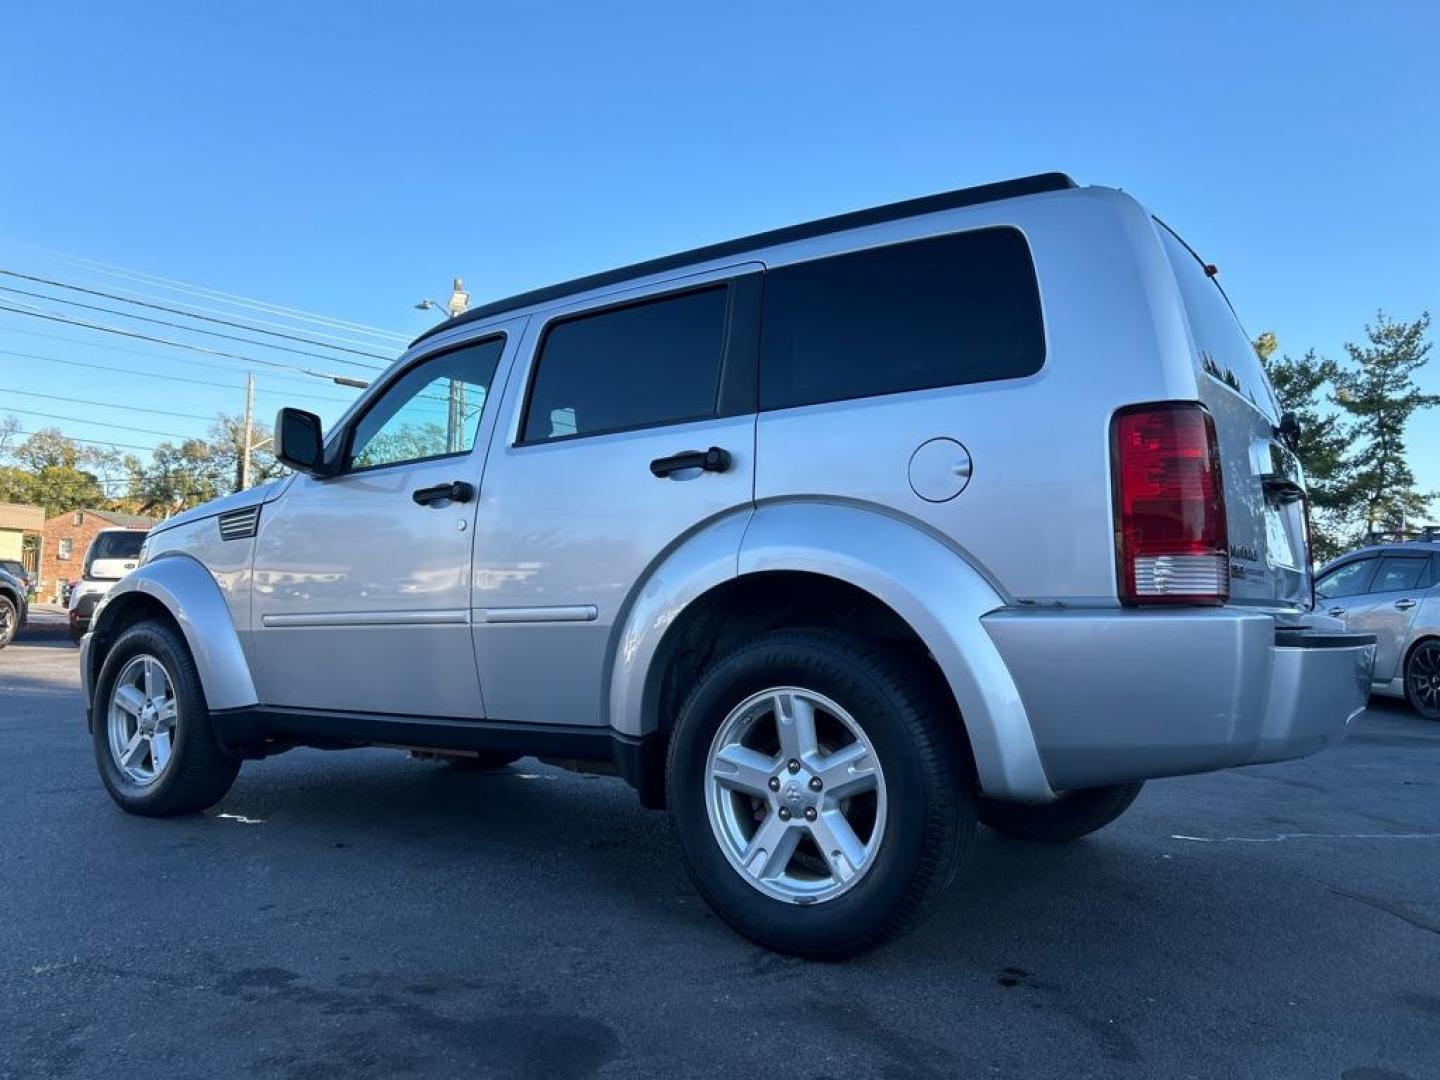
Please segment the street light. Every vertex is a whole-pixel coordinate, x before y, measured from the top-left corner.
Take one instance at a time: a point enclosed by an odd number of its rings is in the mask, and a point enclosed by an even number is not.
[[[413,305],[417,310],[428,311],[436,310],[446,312],[446,317],[455,317],[468,310],[469,300],[469,293],[464,290],[462,279],[456,277],[453,281],[452,295],[446,305],[442,305],[429,298],[425,298]]]

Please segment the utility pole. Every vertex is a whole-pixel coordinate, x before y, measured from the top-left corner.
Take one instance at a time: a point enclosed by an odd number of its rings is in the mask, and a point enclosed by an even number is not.
[[[253,373],[247,373],[246,402],[244,418],[243,448],[240,465],[239,490],[246,490],[250,485],[253,429],[254,385]]]
[[[452,454],[464,451],[465,407],[465,385],[463,381],[451,378],[449,392],[449,417],[447,451]],[[453,282],[453,291],[447,307],[451,317],[457,317],[468,309],[469,295],[463,288],[463,281],[457,276]]]
[[[463,381],[450,379],[449,412],[447,420],[447,452],[453,453],[463,451],[465,416],[465,390]],[[450,318],[458,317],[468,309],[470,294],[464,290],[462,278],[456,277],[453,281],[452,295],[444,308]],[[431,299],[425,298],[413,305],[418,310],[440,310],[442,306]]]

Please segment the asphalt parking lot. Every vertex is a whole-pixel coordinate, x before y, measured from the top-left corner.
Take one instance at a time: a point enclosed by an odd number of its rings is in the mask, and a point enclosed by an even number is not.
[[[1078,844],[1047,848],[983,834],[967,880],[920,931],[860,961],[824,966],[772,955],[733,935],[691,891],[665,816],[641,810],[621,781],[568,774],[527,760],[497,775],[466,775],[391,751],[297,752],[246,766],[228,798],[205,816],[156,822],[123,815],[102,792],[83,727],[75,650],[61,636],[40,632],[0,652],[0,1077],[640,1076],[917,1077],[1331,1077],[1355,1080],[1440,1078],[1440,729],[1392,702],[1375,703],[1342,746],[1305,761],[1153,783],[1117,825]]]

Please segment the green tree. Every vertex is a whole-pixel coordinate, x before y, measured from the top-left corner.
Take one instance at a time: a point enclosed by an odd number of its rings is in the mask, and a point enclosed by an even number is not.
[[[232,490],[239,490],[241,486],[241,463],[244,445],[244,416],[221,413],[211,425],[209,441],[215,465],[233,478]],[[250,484],[254,486],[282,476],[287,470],[274,459],[272,431],[269,426],[261,423],[252,423]]]
[[[8,453],[17,464],[0,468],[0,501],[22,502],[42,506],[50,516],[83,507],[103,507],[106,503],[105,491],[92,469],[101,455],[66,437],[56,428],[42,430],[20,441]]]
[[[1351,436],[1341,417],[1327,403],[1327,392],[1335,372],[1335,364],[1311,350],[1297,360],[1283,354],[1277,357],[1278,343],[1274,334],[1266,331],[1254,342],[1283,410],[1294,414],[1302,432],[1295,450],[1305,472],[1309,496],[1312,543],[1316,560],[1325,562],[1346,550],[1345,521],[1355,497],[1354,475],[1345,455]]]
[[[1365,344],[1345,343],[1350,365],[1337,366],[1331,377],[1336,390],[1331,400],[1353,420],[1350,429],[1352,441],[1348,461],[1354,471],[1354,499],[1350,513],[1360,541],[1377,529],[1397,528],[1427,513],[1429,502],[1436,494],[1420,492],[1406,457],[1404,434],[1413,414],[1440,404],[1440,395],[1423,393],[1413,376],[1426,362],[1431,346],[1425,339],[1431,321],[1428,311],[1413,321],[1394,321],[1380,311],[1374,324],[1366,326]]]
[[[154,447],[149,465],[143,465],[133,457],[129,459],[131,469],[130,500],[140,513],[164,516],[201,504],[233,490],[232,476],[224,459],[217,460],[213,447],[205,439],[191,438],[176,444],[166,441]]]

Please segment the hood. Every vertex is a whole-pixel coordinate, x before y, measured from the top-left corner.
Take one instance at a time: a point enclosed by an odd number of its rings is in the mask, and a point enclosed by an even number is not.
[[[210,501],[176,515],[157,524],[151,531],[152,536],[171,528],[207,519],[228,511],[268,503],[278,497],[294,477],[288,476]]]

